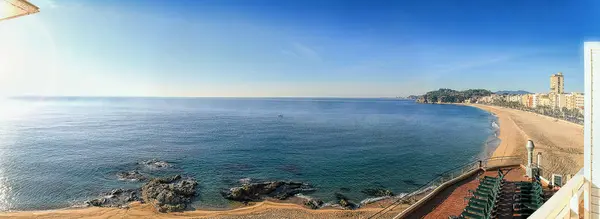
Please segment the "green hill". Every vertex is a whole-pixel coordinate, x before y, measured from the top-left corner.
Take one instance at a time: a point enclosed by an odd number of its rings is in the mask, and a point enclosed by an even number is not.
[[[478,97],[487,96],[492,94],[493,92],[483,89],[470,89],[462,91],[457,91],[455,90],[442,88],[438,90],[428,92],[424,95],[420,96],[417,100],[417,102],[422,103],[461,103],[469,99],[474,99]]]

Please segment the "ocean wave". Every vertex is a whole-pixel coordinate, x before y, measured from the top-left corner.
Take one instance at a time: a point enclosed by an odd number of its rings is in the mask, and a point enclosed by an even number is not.
[[[302,199],[304,199],[308,200],[312,199],[312,197],[305,195],[301,194],[303,193],[299,193],[294,196]]]
[[[379,197],[369,198],[362,200],[359,204],[359,206],[361,206],[379,201],[389,199],[399,200],[401,199],[408,198],[423,194],[432,190],[436,188],[436,186],[431,186],[420,189],[419,189],[409,193],[401,193],[397,195],[393,196],[385,196]]]
[[[500,129],[500,127],[497,123],[496,121],[492,121],[491,126],[494,130],[496,130]]]
[[[383,196],[379,197],[367,198],[363,200],[359,203],[359,207],[360,206],[372,203],[379,201],[394,198],[398,196]]]

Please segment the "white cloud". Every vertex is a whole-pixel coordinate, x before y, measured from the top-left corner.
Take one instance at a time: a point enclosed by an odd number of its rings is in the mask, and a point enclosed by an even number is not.
[[[282,49],[281,52],[282,54],[290,56],[298,57],[314,61],[319,61],[322,59],[321,58],[317,51],[316,51],[308,46],[298,42],[294,42],[292,43],[291,44],[291,48],[286,49]]]

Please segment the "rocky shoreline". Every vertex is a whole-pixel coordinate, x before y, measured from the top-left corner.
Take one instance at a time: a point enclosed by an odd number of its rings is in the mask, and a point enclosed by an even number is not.
[[[86,201],[84,206],[108,207],[127,208],[130,203],[134,202],[149,203],[159,212],[172,212],[190,210],[190,204],[196,196],[198,183],[196,179],[180,175],[152,178],[150,174],[137,170],[117,172],[116,175],[118,180],[137,182],[146,182],[138,189],[123,189],[119,188],[102,194],[97,198]],[[249,178],[239,180],[240,185],[220,191],[223,198],[246,205],[252,202],[261,202],[267,200],[288,200],[292,198],[299,204],[311,209],[329,208],[350,209],[356,209],[367,204],[395,198],[392,192],[384,188],[370,188],[360,191],[370,197],[358,203],[354,202],[340,192],[334,193],[335,201],[326,203],[322,200],[305,195],[312,193],[318,190],[312,185],[307,183],[290,181],[276,181],[254,182]],[[153,171],[174,167],[169,162],[153,159],[139,162],[137,168]],[[341,191],[350,191],[345,188]]]
[[[109,192],[101,194],[100,197],[86,201],[84,206],[109,207],[128,208],[128,205],[132,202],[138,201],[144,203],[150,203],[158,212],[167,212],[182,211],[188,209],[189,205],[196,195],[196,189],[198,182],[194,178],[177,175],[166,177],[160,177],[149,179],[149,177],[137,170],[130,170],[132,171],[118,172],[116,175],[118,180],[133,181],[139,182],[149,180],[149,181],[143,184],[141,188],[135,189],[114,189]],[[150,170],[155,170],[173,167],[169,162],[153,159],[139,162],[137,163],[144,168]]]
[[[128,204],[135,201],[139,201],[143,203],[150,203],[160,212],[170,212],[186,210],[196,194],[196,187],[198,184],[196,180],[192,178],[185,178],[180,175],[176,175],[171,177],[155,178],[146,183],[139,189],[115,189],[110,192],[102,194],[101,197],[84,202],[87,206],[106,207],[112,207],[127,208]]]

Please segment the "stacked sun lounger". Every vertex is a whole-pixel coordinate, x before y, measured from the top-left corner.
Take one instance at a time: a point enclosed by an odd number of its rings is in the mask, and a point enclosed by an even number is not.
[[[523,216],[529,216],[540,207],[544,202],[544,195],[542,187],[539,182],[517,182],[515,183],[517,191],[514,195],[515,204],[513,206],[513,211]]]
[[[480,180],[480,183],[476,190],[469,190],[473,196],[465,198],[469,200],[468,204],[463,211],[459,216],[454,218],[484,219],[488,219],[494,217],[497,203],[500,192],[504,183],[504,175],[499,169],[498,173],[498,177],[492,177],[486,176]]]

